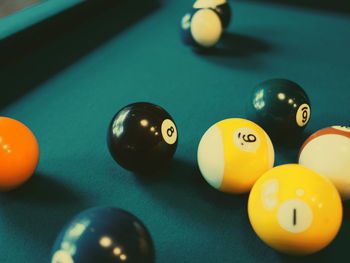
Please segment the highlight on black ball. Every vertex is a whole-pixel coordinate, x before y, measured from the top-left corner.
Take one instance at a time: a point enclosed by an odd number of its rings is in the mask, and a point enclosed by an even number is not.
[[[262,126],[271,137],[273,141],[285,144],[298,139],[310,120],[311,114],[311,106],[309,97],[303,88],[293,81],[285,79],[271,79],[261,83],[255,87],[247,103],[247,112],[248,118]]]
[[[178,139],[178,133],[176,125],[174,121],[168,112],[160,106],[146,102],[138,102],[126,106],[119,110],[112,119],[109,126],[107,136],[107,143],[109,151],[114,160],[122,167],[126,169],[134,172],[143,174],[158,170],[168,165],[172,159],[177,147]]]
[[[155,259],[155,253],[152,238],[144,224],[140,220],[130,213],[124,210],[113,207],[96,207],[84,211],[75,216],[62,230],[57,237],[52,250],[51,263],[95,263],[99,262],[108,263],[154,263]]]

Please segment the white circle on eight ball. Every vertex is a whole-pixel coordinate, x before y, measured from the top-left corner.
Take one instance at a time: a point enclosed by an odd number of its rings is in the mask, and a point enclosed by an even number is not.
[[[166,143],[170,144],[174,144],[177,140],[177,131],[175,123],[171,120],[169,119],[165,119],[162,123],[161,128],[162,136]]]
[[[260,139],[258,133],[254,130],[250,128],[246,127],[241,127],[236,130],[233,135],[233,141],[234,143],[240,150],[248,152],[256,152],[256,151],[260,145]]]
[[[301,127],[305,126],[308,122],[310,118],[311,110],[309,105],[305,103],[300,106],[299,106],[298,110],[296,114],[296,121],[299,127]]]
[[[71,256],[67,251],[63,250],[59,250],[55,252],[52,258],[52,259],[51,263],[74,263],[74,261]]]

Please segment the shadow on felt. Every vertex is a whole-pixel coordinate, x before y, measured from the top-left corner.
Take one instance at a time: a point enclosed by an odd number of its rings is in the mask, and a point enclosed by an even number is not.
[[[43,204],[66,204],[70,202],[78,200],[78,198],[72,189],[68,189],[70,188],[51,176],[49,176],[39,173],[35,173],[30,179],[30,180],[18,188],[12,191],[8,192],[4,194],[3,198],[10,202],[14,201],[25,202],[29,202],[34,205]]]
[[[142,185],[142,187],[148,188],[148,192],[156,199],[166,203],[171,206],[177,209],[186,211],[187,212],[182,214],[188,216],[194,219],[200,219],[200,221],[216,221],[217,219],[218,212],[227,212],[231,213],[230,217],[235,214],[238,210],[242,210],[246,209],[247,195],[243,194],[237,195],[224,193],[211,187],[205,180],[201,174],[196,164],[180,159],[174,159],[171,165],[166,172],[164,172],[163,176],[152,177],[150,178],[142,176],[137,177],[137,182]]]
[[[292,135],[291,137],[287,139],[283,138],[278,138],[278,136],[270,136],[271,139],[274,146],[275,153],[276,155],[276,159],[275,166],[285,164],[294,163],[298,163],[299,159],[299,152],[301,148],[301,147],[305,141],[305,140],[313,133],[309,131],[305,131],[301,133],[301,134],[294,137]]]
[[[20,237],[24,232],[26,237],[31,235],[31,239],[40,243],[47,248],[50,248],[56,236],[65,223],[71,219],[75,214],[85,208],[85,202],[77,195],[75,191],[51,176],[44,174],[35,173],[31,179],[19,188],[12,191],[1,194],[0,199],[2,216],[7,223],[9,231],[17,232]]]
[[[225,32],[222,36],[219,42],[216,47],[201,53],[201,55],[205,58],[216,63],[219,63],[229,67],[238,68],[258,68],[263,66],[263,61],[257,57],[259,54],[266,53],[273,51],[276,48],[271,44],[262,39],[252,36],[237,33]]]

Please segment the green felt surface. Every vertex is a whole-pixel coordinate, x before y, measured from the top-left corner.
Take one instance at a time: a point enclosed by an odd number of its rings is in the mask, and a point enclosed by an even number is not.
[[[334,242],[323,251],[311,256],[299,258],[283,255],[269,248],[260,241],[251,228],[247,216],[247,195],[236,196],[221,193],[213,189],[201,179],[196,162],[197,145],[203,132],[215,122],[228,117],[244,117],[246,99],[255,85],[264,80],[275,77],[291,79],[302,85],[310,97],[313,112],[306,134],[332,124],[349,125],[350,91],[349,17],[336,13],[272,4],[240,1],[232,3],[234,19],[217,50],[207,55],[196,54],[181,43],[179,36],[179,19],[191,5],[191,0],[166,0],[159,7],[125,28],[113,31],[113,15],[108,13],[70,32],[3,69],[0,74],[1,84],[0,115],[18,119],[30,127],[38,138],[41,150],[41,159],[36,173],[28,183],[16,191],[0,194],[0,262],[13,263],[24,262],[28,263],[49,262],[51,247],[58,231],[72,216],[86,208],[99,205],[112,205],[126,209],[141,219],[148,227],[155,242],[157,262],[344,262],[348,255],[347,250],[350,241],[349,204],[345,204],[343,227]],[[162,178],[150,180],[137,178],[114,163],[106,148],[106,129],[114,113],[124,105],[137,101],[149,101],[160,105],[169,111],[177,124],[179,132],[179,143],[171,172]],[[297,145],[290,149],[277,148],[276,164],[296,161]]]

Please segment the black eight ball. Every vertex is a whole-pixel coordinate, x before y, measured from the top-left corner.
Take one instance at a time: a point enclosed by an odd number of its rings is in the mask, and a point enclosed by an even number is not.
[[[169,163],[177,148],[178,136],[176,125],[168,112],[161,107],[151,103],[143,102],[138,102],[126,106],[119,110],[113,118],[108,129],[107,142],[109,150],[113,158],[119,165],[128,170],[138,173],[146,173],[151,172],[165,166]]]

